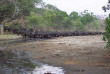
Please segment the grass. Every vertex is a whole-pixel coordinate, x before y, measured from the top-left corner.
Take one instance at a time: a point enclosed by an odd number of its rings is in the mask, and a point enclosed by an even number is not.
[[[0,35],[0,38],[3,38],[6,37],[4,38],[9,37],[13,37],[15,35]]]
[[[20,38],[21,36],[11,34],[7,34],[5,35],[0,35],[0,39],[11,39]]]

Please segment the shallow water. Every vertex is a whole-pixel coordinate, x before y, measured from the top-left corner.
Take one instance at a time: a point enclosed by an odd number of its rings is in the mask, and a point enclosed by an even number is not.
[[[60,67],[56,67],[50,66],[46,64],[43,64],[42,67],[39,68],[37,67],[34,69],[33,74],[43,74],[47,73],[56,74],[64,74],[64,70]]]
[[[8,51],[4,51],[0,50],[0,74],[44,74],[48,73],[53,74],[64,74],[64,70],[60,67],[56,67],[50,66],[46,64],[39,63],[38,61],[34,60],[29,57],[29,53],[28,53],[24,51],[11,51],[13,52]]]

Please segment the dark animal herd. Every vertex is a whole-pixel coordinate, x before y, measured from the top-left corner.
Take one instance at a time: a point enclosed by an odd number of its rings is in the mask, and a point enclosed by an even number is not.
[[[14,29],[13,29],[8,28],[4,30],[7,30],[9,32],[13,32],[15,34],[23,36],[24,38],[28,37],[29,38],[46,38],[59,37],[73,36],[81,36],[94,35],[101,35],[105,33],[103,32],[90,32],[80,31],[66,32],[68,31],[64,32],[60,32],[54,31],[56,32],[48,31],[41,31],[30,29],[23,28],[21,29]]]

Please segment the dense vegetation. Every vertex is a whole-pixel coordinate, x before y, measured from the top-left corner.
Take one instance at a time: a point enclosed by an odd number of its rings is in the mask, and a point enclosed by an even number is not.
[[[0,23],[4,22],[5,26],[5,27],[16,28],[31,28],[41,30],[50,30],[54,31],[52,30],[63,31],[69,31],[78,30],[83,31],[81,30],[86,31],[101,31],[103,27],[104,23],[102,20],[98,19],[97,18],[92,12],[90,13],[86,10],[85,10],[80,13],[74,11],[69,14],[68,14],[64,11],[59,10],[58,8],[50,4],[47,4],[45,3],[41,0],[12,0],[14,1],[8,0],[1,0],[0,3],[1,4],[0,11],[0,15],[3,17],[0,17]]]
[[[66,12],[62,11],[55,7],[51,5],[52,7],[49,6],[48,8],[36,8],[32,10],[34,11],[31,11],[30,15],[26,17],[26,18],[21,21],[22,20],[18,21],[16,20],[15,22],[11,23],[11,25],[9,26],[14,27],[24,27],[37,29],[52,30],[58,30],[62,31],[67,30],[84,30],[86,31],[91,30],[100,31],[101,29],[101,24],[103,24],[102,20],[97,19],[95,15],[93,13],[89,13],[86,11],[82,12],[82,14],[77,13],[79,12],[74,12],[74,11],[72,12],[68,15]]]
[[[106,41],[107,41],[107,43],[106,48],[110,48],[110,13],[109,16],[106,18],[105,19],[106,24],[104,36],[103,34],[103,40]],[[102,8],[105,12],[110,9],[110,6],[108,4],[110,4],[110,0],[108,0],[108,3],[107,6],[103,6]]]
[[[35,6],[35,2],[37,4],[41,2],[40,0],[0,0],[0,17],[1,15],[0,19],[0,23],[1,23],[6,20],[11,19],[11,20],[16,18],[20,18],[21,16],[24,17],[22,16],[27,16],[31,13],[29,12],[32,11],[32,10]]]
[[[103,37],[104,38],[102,39],[106,41],[107,39],[107,43],[106,48],[109,48],[110,46],[110,14],[109,17],[108,17],[105,19],[106,23],[107,24],[105,30],[106,28],[106,31]]]
[[[35,9],[35,5],[37,5],[43,1],[39,0],[0,0],[0,34],[3,34],[3,28],[4,24],[6,24],[14,20],[18,19],[25,18],[25,16],[29,16],[30,14],[30,10],[31,12],[34,7]]]

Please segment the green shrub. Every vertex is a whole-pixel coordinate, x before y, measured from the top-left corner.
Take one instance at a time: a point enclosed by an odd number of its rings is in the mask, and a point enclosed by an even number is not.
[[[106,20],[105,18],[106,24],[106,28],[105,29],[106,31],[104,35],[103,36],[103,40],[106,41],[107,41],[106,49],[107,48],[109,48],[110,46],[110,13],[108,18],[107,16]]]

